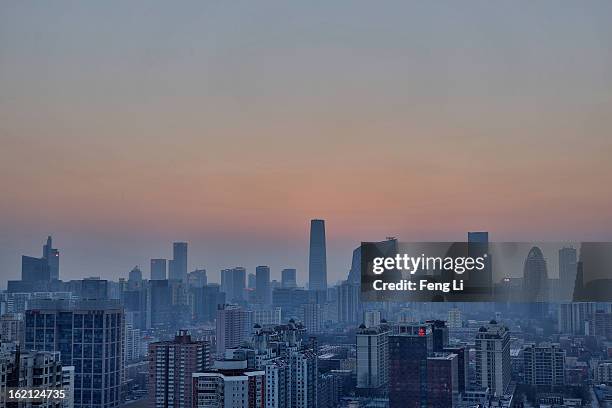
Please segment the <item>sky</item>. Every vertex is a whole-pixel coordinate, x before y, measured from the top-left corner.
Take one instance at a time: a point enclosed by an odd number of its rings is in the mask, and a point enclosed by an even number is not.
[[[66,279],[94,276],[116,279],[138,264],[148,277],[150,258],[171,257],[172,241],[190,242],[189,268],[204,267],[214,282],[221,268],[241,265],[253,273],[256,265],[270,264],[274,280],[285,266],[298,268],[298,282],[307,281],[309,219],[326,219],[329,283],[346,278],[352,251],[361,242],[396,236],[405,241],[463,240],[468,230],[489,230],[491,240],[612,240],[612,1],[423,2],[319,1],[182,1],[39,2],[11,0],[0,2],[0,277],[19,279],[21,254],[39,256],[47,234],[61,251],[61,276]]]

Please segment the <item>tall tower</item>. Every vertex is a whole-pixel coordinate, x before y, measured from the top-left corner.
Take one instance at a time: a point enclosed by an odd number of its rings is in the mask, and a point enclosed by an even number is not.
[[[317,291],[327,291],[327,277],[326,254],[326,248],[325,227],[324,220],[316,219],[311,220],[310,235],[309,264],[309,289]]]
[[[50,280],[59,280],[59,250],[52,247],[52,237],[48,236],[46,243],[43,247],[43,258],[46,259],[49,268]]]
[[[256,266],[256,293],[258,302],[264,305],[268,305],[271,304],[271,296],[270,273],[270,268],[267,266]]]
[[[167,263],[166,259],[162,259],[158,258],[159,259],[151,259],[150,264],[150,276],[151,280],[166,280],[167,270]]]
[[[577,252],[575,248],[571,247],[564,247],[558,251],[559,267],[559,276],[561,289],[562,293],[561,293],[563,301],[568,301],[573,299],[574,286],[576,278],[577,268]]]
[[[173,259],[171,263],[171,267],[169,271],[169,280],[179,280],[185,282],[187,281],[187,258],[188,244],[185,242],[174,242],[173,245]]]

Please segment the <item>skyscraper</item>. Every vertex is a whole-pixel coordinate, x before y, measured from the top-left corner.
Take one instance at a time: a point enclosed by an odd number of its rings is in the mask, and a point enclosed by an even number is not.
[[[37,281],[50,281],[50,273],[48,264],[45,258],[37,258],[23,255],[22,258],[22,267],[21,280],[24,281],[34,282]]]
[[[245,291],[246,269],[242,267],[237,267],[230,269],[225,269],[221,271],[221,291],[226,293],[227,302],[239,303],[243,303],[245,299]]]
[[[317,291],[327,291],[327,276],[326,253],[326,246],[325,227],[324,220],[316,219],[311,220],[310,233],[309,266],[309,289]]]
[[[181,330],[176,335],[173,341],[163,341],[149,344],[149,375],[148,388],[149,406],[159,408],[192,408],[193,383],[192,375],[210,368],[211,357],[210,352],[210,344],[205,341],[199,341],[193,340],[187,331]]]
[[[523,296],[525,296],[525,301],[530,303],[527,304],[530,315],[537,317],[542,317],[546,315],[548,311],[548,302],[550,298],[549,293],[549,282],[547,268],[547,263],[539,247],[535,246],[530,250],[524,263],[523,292]]]
[[[401,324],[398,328],[398,333],[389,336],[389,408],[419,408],[427,405],[427,358],[433,354],[433,339],[431,325],[427,324]]]
[[[558,254],[559,258],[559,274],[561,294],[561,299],[565,301],[571,301],[573,298],[573,294],[576,277],[577,267],[577,252],[575,248],[571,247],[565,247],[560,249]]]
[[[143,280],[143,276],[142,272],[137,265],[129,272],[128,279],[128,281],[131,282],[135,283],[139,283]]]
[[[46,243],[43,247],[42,256],[41,258],[26,256],[22,256],[22,269],[21,280],[30,282],[41,281],[50,281],[59,279],[59,250],[52,248],[52,237],[48,236]]]
[[[123,369],[124,314],[119,302],[108,300],[83,300],[75,301],[42,299],[32,301],[30,309],[26,311],[25,348],[32,350],[59,351],[62,365],[75,366],[74,404],[75,408],[106,408],[119,406],[121,402],[121,381]]]
[[[247,285],[248,289],[256,289],[256,275],[252,273],[249,273],[248,276],[247,281],[248,279]]]
[[[169,280],[179,280],[185,282],[187,281],[188,255],[188,244],[185,242],[173,242],[173,259],[171,263],[171,267],[169,271]]]
[[[281,286],[284,288],[292,288],[297,286],[296,275],[296,269],[290,268],[286,269],[281,270]]]
[[[50,280],[59,280],[59,250],[52,247],[52,237],[48,236],[46,244],[43,247],[43,259],[46,259],[47,263],[49,267]]]
[[[150,264],[150,280],[165,280],[167,276],[167,263],[166,259],[151,259]]]
[[[432,408],[452,408],[457,406],[459,393],[458,355],[451,353],[439,353],[435,355],[427,358],[427,407]]]
[[[271,297],[270,274],[270,268],[267,266],[256,266],[256,295],[258,302],[264,305],[268,305],[271,304]]]
[[[492,392],[502,396],[510,382],[511,376],[510,339],[509,329],[493,320],[487,325],[480,328],[476,336],[475,346],[476,352],[476,379],[478,384],[482,387],[488,387]]]

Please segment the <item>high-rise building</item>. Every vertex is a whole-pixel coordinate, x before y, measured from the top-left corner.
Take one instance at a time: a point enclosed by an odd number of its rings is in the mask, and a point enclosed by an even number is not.
[[[24,281],[34,282],[35,281],[50,281],[50,275],[49,266],[46,259],[42,258],[37,258],[23,255],[22,258],[22,267],[21,280]]]
[[[462,327],[462,314],[460,309],[455,307],[448,310],[448,317],[447,324],[450,330],[451,329],[458,329]]]
[[[466,390],[468,383],[469,357],[469,352],[467,347],[463,346],[450,346],[444,348],[444,353],[451,353],[457,355],[457,363],[458,389],[459,393],[464,394]]]
[[[474,290],[477,290],[483,301],[490,301],[492,292],[493,283],[491,261],[489,253],[489,239],[488,232],[484,231],[479,231],[477,232],[468,232],[468,256],[475,258],[480,257],[485,257],[485,266],[484,270],[476,271],[472,271],[468,274],[464,274],[463,278],[469,282],[469,286]]]
[[[571,301],[573,298],[573,294],[577,270],[577,252],[575,248],[571,247],[564,247],[558,251],[559,273],[559,278],[560,282],[561,298],[565,301]]]
[[[361,304],[359,296],[360,296],[360,285],[356,283],[352,283],[348,281],[343,281],[338,287],[338,318],[341,323],[358,323],[360,316],[360,308]]]
[[[316,303],[308,303],[301,306],[302,312],[302,320],[306,329],[308,333],[313,334],[320,333],[323,328],[323,305]]]
[[[405,407],[410,408],[419,408],[427,405],[427,358],[433,354],[433,343],[432,326],[428,324],[400,324],[396,333],[389,336],[389,408]]]
[[[129,282],[134,283],[139,283],[143,280],[143,276],[142,272],[137,265],[129,272],[128,280]]]
[[[226,303],[226,297],[225,293],[221,292],[219,284],[208,284],[201,288],[191,288],[191,295],[192,315],[195,320],[199,322],[213,322],[216,317],[217,309],[218,305],[222,305]]]
[[[244,303],[245,299],[245,291],[246,269],[243,267],[236,267],[231,269],[225,269],[221,271],[221,291],[226,293],[226,298],[228,302],[239,303]]]
[[[121,383],[124,364],[123,356],[124,326],[124,316],[123,309],[117,301],[105,300],[82,300],[76,301],[44,299],[33,301],[26,312],[25,327],[25,348],[32,350],[59,351],[62,364],[75,367],[74,406],[78,408],[105,408],[116,407],[121,404]]]
[[[154,342],[149,344],[149,375],[148,388],[149,406],[159,408],[190,408],[194,406],[193,399],[193,374],[201,372],[210,368],[211,359],[210,350],[210,344],[206,341],[193,340],[191,336],[187,331],[181,330],[176,335],[173,341]]]
[[[226,349],[238,347],[242,341],[247,338],[248,330],[247,326],[248,318],[248,313],[241,307],[236,305],[226,304],[224,305],[219,305],[217,311],[216,323],[217,351],[217,355],[223,355]]]
[[[309,290],[326,291],[327,289],[327,274],[326,251],[326,246],[325,227],[324,220],[316,219],[311,220],[310,233],[309,266]]]
[[[271,304],[271,296],[270,273],[270,268],[267,266],[256,266],[256,296],[259,304],[267,305]]]
[[[151,280],[167,280],[167,260],[158,258],[159,259],[151,259],[150,264],[150,276]]]
[[[549,343],[543,343],[538,346],[532,344],[524,346],[523,353],[524,380],[526,384],[538,386],[563,386],[565,383],[565,351],[561,349],[559,344]]]
[[[571,302],[567,303],[562,303],[559,305],[558,320],[559,331],[562,333],[573,334],[585,334],[585,328],[587,323],[592,317],[596,310],[596,304],[591,302]]]
[[[0,343],[9,343],[13,342],[17,344],[22,344],[23,342],[24,327],[23,322],[23,314],[14,314],[3,314],[0,318]]]
[[[449,333],[448,328],[445,321],[439,320],[429,320],[425,322],[431,325],[432,330],[433,344],[433,352],[438,353],[442,352],[445,347],[448,346],[449,340]]]
[[[438,353],[435,355],[427,358],[427,407],[432,408],[452,408],[457,406],[459,398],[459,385],[458,358],[456,354],[450,353]]]
[[[173,258],[171,263],[171,267],[169,271],[169,280],[179,280],[185,282],[187,281],[188,255],[188,246],[187,242],[173,242]]]
[[[59,280],[59,250],[52,247],[52,237],[49,235],[43,249],[41,258],[26,256],[22,256],[22,269],[21,280],[28,282],[48,281]]]
[[[250,289],[256,289],[256,275],[252,273],[249,273],[247,279],[248,280],[247,284],[247,288]]]
[[[286,288],[292,288],[297,287],[296,273],[296,269],[290,268],[286,269],[281,270],[281,287]]]
[[[49,268],[50,280],[59,280],[59,250],[52,247],[52,237],[48,236],[46,243],[43,247],[43,257],[47,262]]]
[[[265,383],[265,372],[261,370],[248,369],[246,360],[223,360],[215,362],[213,369],[193,374],[194,399],[193,408],[218,408],[222,407],[243,408],[259,408],[264,407],[266,402]]]
[[[188,287],[195,287],[199,288],[203,287],[208,284],[206,269],[196,269],[188,274]]]
[[[389,340],[390,328],[384,320],[381,325],[367,327],[364,323],[358,328],[356,335],[357,371],[357,389],[364,392],[367,395],[378,395],[388,383],[389,359]]]
[[[382,318],[382,314],[380,310],[368,310],[363,312],[363,324],[367,327],[375,327],[380,325],[381,323]]]
[[[549,300],[548,295],[548,280],[547,263],[540,248],[538,247],[533,247],[529,252],[525,261],[524,266],[523,291],[526,301],[531,302],[546,302]]]
[[[510,340],[510,334],[508,329],[494,320],[487,325],[480,328],[476,336],[475,344],[476,354],[476,377],[477,383],[482,387],[489,388],[493,394],[502,395],[505,391],[510,381],[511,377]]]

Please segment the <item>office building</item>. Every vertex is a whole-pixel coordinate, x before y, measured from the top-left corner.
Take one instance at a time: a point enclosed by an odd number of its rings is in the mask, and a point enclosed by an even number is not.
[[[226,303],[226,293],[221,292],[219,284],[208,284],[200,288],[191,288],[191,299],[190,303],[192,308],[192,316],[195,321],[203,323],[207,322],[211,323],[215,320],[218,306]]]
[[[256,266],[256,293],[257,303],[264,305],[271,305],[271,295],[270,272],[270,268],[267,266]]]
[[[150,264],[150,280],[167,280],[167,260],[158,258],[156,259],[151,259]]]
[[[208,284],[206,269],[196,269],[188,274],[188,287],[193,288],[199,288],[203,287]]]
[[[22,267],[21,280],[24,281],[34,282],[35,281],[50,281],[50,275],[49,266],[46,259],[42,258],[37,258],[23,255],[22,258]]]
[[[476,379],[479,386],[490,389],[492,393],[499,395],[503,395],[510,381],[511,377],[510,342],[510,334],[508,329],[494,320],[492,320],[488,325],[481,327],[476,335],[475,345],[476,355]]]
[[[54,248],[52,244],[52,237],[48,236],[46,243],[43,247],[43,257],[47,262],[49,270],[50,280],[59,280],[59,250]]]
[[[245,301],[245,291],[246,269],[242,267],[236,267],[231,269],[225,269],[221,271],[221,291],[225,293],[228,302],[243,304]]]
[[[176,335],[173,341],[154,342],[149,344],[149,375],[148,388],[149,406],[159,408],[189,408],[194,406],[192,398],[193,394],[193,374],[209,369],[211,364],[210,345],[207,341],[195,341],[187,331],[180,330]]]
[[[281,272],[281,287],[286,288],[292,288],[297,287],[296,273],[296,269],[289,268],[287,269],[283,269]]]
[[[129,273],[128,278],[128,282],[131,284],[136,285],[140,285],[143,279],[143,275],[142,272],[138,266],[135,266]]]
[[[591,302],[570,302],[568,303],[562,303],[559,305],[558,320],[559,332],[566,334],[585,334],[585,329],[588,321],[591,320],[596,310],[596,304]]]
[[[120,406],[121,400],[121,383],[123,368],[124,314],[123,309],[118,302],[109,300],[80,300],[76,301],[60,300],[37,300],[32,302],[25,315],[25,348],[30,350],[55,351],[60,353],[62,364],[75,367],[74,404],[76,408],[107,408]]]
[[[175,280],[185,282],[187,281],[188,255],[188,244],[185,242],[173,242],[173,258],[171,262],[171,266],[169,269],[169,280]]]
[[[427,408],[452,408],[458,405],[460,396],[459,387],[458,358],[456,354],[450,353],[439,353],[435,355],[427,358]]]
[[[445,347],[443,353],[451,353],[457,355],[457,375],[458,379],[457,384],[459,393],[465,395],[466,390],[469,383],[468,381],[469,365],[469,352],[468,347],[457,345]]]
[[[427,358],[433,354],[433,343],[432,326],[428,324],[400,324],[395,332],[388,337],[389,347],[389,408],[396,408],[404,407],[413,408],[427,406]]]
[[[561,299],[565,301],[571,301],[573,298],[574,287],[576,278],[577,268],[577,252],[575,248],[571,247],[564,247],[558,251],[559,275],[561,295]]]
[[[533,344],[527,345],[523,348],[523,354],[524,380],[526,384],[538,386],[563,386],[565,383],[565,351],[560,348],[559,344],[549,343],[543,343],[538,346]]]
[[[337,302],[338,306],[338,320],[342,323],[354,324],[358,323],[361,317],[360,310],[361,306],[360,297],[360,284],[352,283],[348,281],[343,281],[338,287],[338,298]]]
[[[309,290],[322,291],[327,291],[327,274],[326,251],[326,246],[325,225],[324,220],[311,219],[310,234],[309,263]]]

